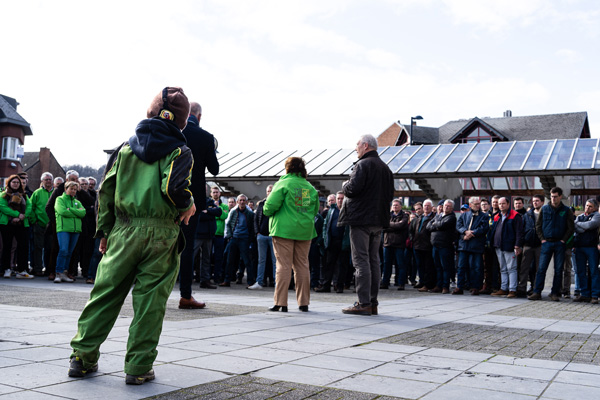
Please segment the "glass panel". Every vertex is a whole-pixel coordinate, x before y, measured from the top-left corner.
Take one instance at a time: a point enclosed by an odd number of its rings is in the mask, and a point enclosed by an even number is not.
[[[600,168],[600,146],[597,150],[596,148],[596,156],[595,165],[592,167],[596,169]]]
[[[448,158],[438,170],[437,172],[453,172],[475,144],[460,144]]]
[[[598,149],[596,147],[597,139],[579,139],[573,158],[570,168],[573,169],[589,169],[592,164],[594,156]]]
[[[600,189],[600,176],[596,175],[585,175],[584,178],[585,188],[588,189]]]
[[[473,190],[473,184],[470,178],[466,177],[468,178],[459,178],[460,183],[464,191],[465,190]]]
[[[498,142],[494,148],[485,161],[479,171],[496,171],[504,159],[513,142]]]
[[[530,190],[536,189],[534,190],[539,190],[543,189],[539,177],[526,177],[528,186]]]
[[[306,168],[309,175],[324,175],[328,173],[328,171],[335,167],[337,164],[345,159],[350,155],[354,153],[355,154],[354,150],[344,149],[346,150],[341,150],[333,155],[323,163],[319,166],[313,163],[313,166],[317,168],[312,170],[310,168]]]
[[[516,143],[503,166],[501,170],[504,171],[516,171],[520,170],[521,166],[534,142],[528,141],[526,142],[516,142]]]
[[[312,151],[304,152],[304,154],[299,153],[295,151],[288,154],[283,153],[279,156],[265,163],[265,165],[256,169],[256,174],[259,176],[280,176],[285,169],[285,161],[288,157],[292,155],[305,157],[313,153]]]
[[[219,162],[220,166],[220,170],[221,172],[224,168],[228,168],[229,167],[232,160],[236,159],[241,155],[244,153],[229,153],[229,154],[225,159],[225,156],[223,160],[220,159]]]
[[[456,145],[452,144],[445,144],[440,146],[420,169],[419,172],[434,172],[438,167],[443,160],[447,157],[449,153]]]
[[[492,147],[493,143],[489,142],[484,142],[476,145],[476,147],[471,153],[463,164],[458,171],[462,172],[470,172],[475,171],[491,147]]]
[[[543,169],[546,162],[549,156],[549,152],[553,144],[553,141],[537,141],[525,165],[524,170],[532,171],[538,171]]]
[[[243,162],[237,163],[236,168],[230,168],[229,176],[243,176],[249,174],[254,176],[253,170],[277,153],[278,152],[273,152],[273,154],[267,154],[270,152],[261,152],[259,153],[255,153],[252,157],[247,160]]]
[[[502,177],[500,178],[490,178],[492,183],[492,186],[493,190],[507,190],[508,188],[507,182],[506,178]]]
[[[220,166],[219,171],[219,176],[224,175],[222,176],[227,176],[232,173],[241,168],[249,162],[255,159],[259,154],[251,152],[243,152],[232,158],[225,163],[224,162],[224,166]]]
[[[326,175],[341,175],[349,173],[353,165],[358,159],[356,153],[352,151],[344,158],[332,169]],[[346,153],[344,150],[344,154]]]
[[[406,179],[396,179],[395,182],[395,186],[396,190],[399,190],[406,191],[410,190],[405,180]]]
[[[420,190],[420,186],[412,179],[406,179],[406,183],[407,183],[410,189],[411,190],[416,191]]]
[[[547,168],[547,170],[558,170],[567,168],[570,159],[571,153],[575,143],[575,139],[571,139],[567,140],[561,140],[557,141],[549,161]]]
[[[475,189],[478,190],[490,190],[491,188],[489,180],[487,177],[476,177],[478,178],[473,178],[473,184],[475,185]]]
[[[406,161],[409,158],[418,150],[420,146],[406,146],[396,157],[391,160],[388,165],[392,172],[396,172]]]
[[[427,146],[423,146],[413,158],[398,172],[405,173],[414,172],[417,166],[418,166],[428,157],[432,154],[437,146],[433,145],[429,145]]]
[[[572,189],[582,189],[584,188],[583,183],[584,185],[584,181],[582,176],[570,176],[569,179]]]
[[[526,178],[524,177],[508,177],[509,185],[511,190],[525,190],[527,189],[526,182]]]
[[[403,149],[404,148],[399,146],[397,147],[391,147],[386,151],[382,154],[380,154],[380,159],[387,164],[397,153]]]

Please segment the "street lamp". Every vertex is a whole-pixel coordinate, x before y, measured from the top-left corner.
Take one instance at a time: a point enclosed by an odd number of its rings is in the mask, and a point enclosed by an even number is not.
[[[423,117],[419,115],[415,116],[417,117],[411,117],[410,126],[409,145],[412,145],[412,132],[413,122],[416,120],[423,120]]]

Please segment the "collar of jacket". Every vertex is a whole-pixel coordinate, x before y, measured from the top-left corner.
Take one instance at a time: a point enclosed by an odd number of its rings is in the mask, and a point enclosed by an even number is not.
[[[157,161],[170,153],[177,148],[187,144],[185,137],[174,122],[162,119],[158,117],[154,117],[140,122],[136,128],[136,134],[129,139],[129,144],[133,152],[138,158],[147,163],[151,163]]]
[[[355,162],[353,163],[355,164],[364,159],[372,157],[379,157],[377,150],[372,150],[368,152],[367,152],[360,158]]]
[[[191,123],[197,126],[199,126],[199,122],[197,118],[193,115],[189,115],[188,120],[188,124]]]

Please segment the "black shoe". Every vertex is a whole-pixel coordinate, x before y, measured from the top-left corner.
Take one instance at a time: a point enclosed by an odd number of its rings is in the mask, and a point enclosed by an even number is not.
[[[204,281],[206,282],[200,282],[200,288],[211,289],[217,289],[217,286],[213,285],[209,282]]]
[[[144,374],[138,375],[133,375],[127,374],[126,377],[126,384],[129,384],[140,385],[147,381],[150,381],[155,379],[155,375],[153,370],[151,368],[151,370]]]
[[[281,306],[275,305],[270,308],[269,307],[269,311],[273,311],[276,312],[281,310],[281,312],[288,312],[288,307],[286,306]]]
[[[336,293],[343,293],[344,291],[343,286],[341,286],[336,289]]]
[[[243,282],[242,283],[242,278],[238,278],[236,281],[236,284],[242,284]]]
[[[585,302],[587,303],[591,302],[591,298],[590,297],[578,296],[573,299],[573,302]]]
[[[308,305],[304,305],[306,306],[299,306],[299,310],[303,312],[308,312]]]
[[[402,285],[398,285],[397,290],[405,290],[405,286],[403,283]]]
[[[381,284],[380,287],[380,289],[389,289],[389,284]]]
[[[424,285],[421,283],[419,283],[413,286],[415,289],[419,289],[423,287]]]
[[[320,286],[315,289],[315,292],[324,293],[330,293],[331,291],[331,290],[330,286],[324,287],[326,286]]]
[[[74,356],[70,358],[70,364],[68,372],[68,376],[73,377],[83,377],[92,372],[97,372],[98,368],[97,364],[89,368],[85,369],[82,360],[78,357]]]

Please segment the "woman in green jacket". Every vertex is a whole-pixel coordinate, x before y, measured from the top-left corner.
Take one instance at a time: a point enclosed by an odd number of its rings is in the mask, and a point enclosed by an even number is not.
[[[86,211],[82,204],[74,197],[79,189],[79,183],[70,181],[65,184],[65,191],[61,196],[56,199],[55,206],[57,237],[59,245],[59,252],[57,258],[56,273],[54,283],[67,282],[73,282],[73,279],[66,276],[65,271],[68,267],[71,255],[76,245],[82,229],[82,218],[86,216]]]
[[[319,207],[318,193],[306,179],[307,174],[304,160],[299,157],[289,157],[285,163],[286,175],[282,176],[274,186],[264,205],[263,211],[264,215],[269,216],[269,232],[273,239],[273,245],[276,261],[276,287],[274,297],[274,305],[270,310],[287,312],[288,290],[291,278],[291,271],[294,270],[297,302],[301,311],[307,311],[310,298],[310,282],[308,257],[311,241],[316,235],[314,224],[314,216],[318,213]]]
[[[11,275],[11,254],[13,239],[17,240],[17,268],[16,279],[30,279],[34,278],[28,272],[29,234],[28,236],[29,218],[31,211],[31,204],[24,191],[24,185],[18,175],[11,175],[6,181],[6,189],[0,197],[0,233],[2,237],[3,248],[2,249],[1,264],[4,271],[4,278],[10,279]]]

